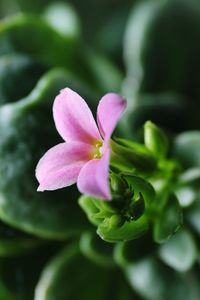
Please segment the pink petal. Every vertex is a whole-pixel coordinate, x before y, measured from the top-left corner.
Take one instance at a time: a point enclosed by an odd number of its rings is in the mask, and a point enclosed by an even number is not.
[[[75,92],[68,88],[64,88],[56,98],[54,102],[53,109],[54,120],[57,130],[61,136],[65,141],[79,141],[87,143],[91,143],[95,140],[101,139],[98,129],[92,114],[88,106],[82,97]]]
[[[36,168],[36,177],[40,184],[37,191],[53,190],[65,187],[74,184],[77,180],[80,171],[83,166],[90,158],[91,146],[87,144],[75,142],[71,142],[70,144],[66,143],[62,143],[55,146],[46,152],[44,156],[40,160]]]
[[[90,161],[82,168],[78,177],[77,184],[78,188],[81,193],[100,198],[108,200],[111,200],[111,195],[109,185],[109,168],[110,150],[107,148],[101,159],[94,159]]]
[[[98,126],[102,136],[107,140],[110,139],[111,136],[127,105],[127,101],[117,94],[113,93],[108,93],[110,94],[107,94],[100,100],[97,111],[97,118]]]

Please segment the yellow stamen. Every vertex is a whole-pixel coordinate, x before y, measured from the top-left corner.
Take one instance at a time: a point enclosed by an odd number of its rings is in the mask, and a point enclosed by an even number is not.
[[[102,141],[97,141],[94,146],[92,153],[92,158],[95,159],[100,159],[102,156],[102,145],[103,145]]]

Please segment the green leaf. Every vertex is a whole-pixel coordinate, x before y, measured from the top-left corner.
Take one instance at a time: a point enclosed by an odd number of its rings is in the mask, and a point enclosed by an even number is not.
[[[199,95],[198,80],[200,72],[199,61],[197,54],[200,50],[200,8],[199,1],[194,0],[188,1],[183,0],[165,1],[153,1],[139,1],[138,5],[134,8],[129,20],[125,35],[124,54],[126,64],[129,74],[138,81],[140,90],[151,93],[166,91],[175,91],[181,93],[185,93],[190,95],[190,102],[198,100],[194,95]],[[193,74],[195,80],[191,78],[188,74]],[[194,46],[193,40],[197,42]]]
[[[28,235],[13,228],[7,225],[2,222],[0,222],[0,257],[12,257],[19,256],[23,254],[34,252],[38,247],[40,247],[46,243],[46,241],[39,239],[36,238],[30,235]]]
[[[65,30],[65,34],[60,32],[60,24],[58,31],[44,19],[35,15],[21,14],[16,16],[8,18],[1,23],[0,36],[0,54],[17,53],[30,56],[35,60],[46,65],[48,67],[59,67],[66,68],[74,73],[85,82],[93,89],[98,91],[98,96],[111,90],[119,92],[122,80],[122,76],[120,72],[110,61],[83,45],[76,34],[73,35],[70,31]],[[51,12],[49,17],[52,23],[54,17]],[[23,41],[29,40],[28,44]],[[52,13],[56,13],[55,9]]]
[[[115,65],[104,56],[96,52],[89,48],[85,48],[85,51],[81,51],[83,52],[84,60],[88,69],[90,73],[91,79],[94,80],[95,86],[97,86],[101,93],[107,93],[111,91],[114,92],[120,92],[123,77],[120,70]]]
[[[165,285],[167,281],[167,276],[165,272],[164,274],[164,269],[155,259],[151,258],[146,258],[142,260],[128,265],[124,268],[127,278],[132,286],[141,297],[145,299],[152,300],[157,300],[164,297],[166,298],[165,289]]]
[[[28,12],[26,11],[33,13],[41,13],[44,9],[49,3],[54,2],[54,0],[36,0],[33,2],[28,1],[24,0],[17,0],[17,3],[21,12],[22,11]]]
[[[176,157],[186,168],[199,167],[200,165],[200,153],[199,149],[200,145],[200,131],[188,131],[190,132],[185,132],[180,134],[175,138],[173,146],[173,153],[172,155]]]
[[[52,255],[55,251],[57,247],[52,247],[50,244],[46,247],[41,247],[36,251],[32,252],[29,254],[15,258],[0,259],[0,296],[2,300],[22,300],[33,299],[35,286],[38,280],[43,267],[47,261]]]
[[[196,195],[197,193],[193,187],[189,186],[185,186],[185,187],[178,188],[175,192],[175,194],[178,200],[181,207],[187,207],[191,205],[196,199],[197,195]]]
[[[38,16],[26,15],[21,14],[13,17],[8,18],[1,22],[0,39],[0,53],[2,54],[15,52],[31,56],[35,59],[50,66],[65,67],[71,66],[74,62],[73,58],[75,57],[75,47],[76,41],[70,36],[64,38],[64,37],[57,32],[44,20]]]
[[[183,230],[179,232],[167,242],[160,246],[159,251],[159,255],[163,262],[165,263],[176,271],[186,272],[187,271],[191,268],[197,259],[197,253],[198,255],[197,249],[194,238],[193,238],[192,234],[188,231]]]
[[[49,148],[60,142],[59,136],[56,131],[52,116],[52,103],[59,90],[67,85],[84,94],[76,81],[70,74],[60,70],[55,70],[46,74],[38,83],[36,87],[28,97],[22,100],[2,107],[0,111],[0,158],[1,162],[0,167],[0,216],[2,220],[20,229],[46,238],[63,239],[73,234],[80,232],[88,227],[87,221],[78,206],[77,199],[79,194],[75,186],[63,190],[40,193],[36,191],[38,183],[35,178],[35,168],[39,159]]]
[[[148,234],[148,233],[136,240],[134,240],[127,242],[121,242],[116,244],[114,250],[114,259],[117,264],[121,267],[123,268],[129,265],[141,260],[141,259],[146,257],[147,253],[147,249],[148,249],[148,253],[152,253],[153,252],[155,247],[155,243],[153,241],[151,235],[151,233]]]
[[[0,241],[0,257],[11,257],[18,256],[25,253],[30,253],[36,248],[42,244],[44,243],[44,241],[38,240],[31,238],[23,237],[25,238],[16,237],[18,238],[13,237],[12,239],[1,238]]]
[[[94,233],[90,232],[86,232],[81,235],[80,242],[80,249],[84,256],[88,258],[92,262],[98,265],[109,269],[114,267],[114,262],[112,257],[113,249],[112,245],[104,242]]]
[[[186,207],[191,206],[198,197],[200,180],[200,169],[199,167],[195,167],[193,168],[187,169],[186,171],[182,172],[178,178],[177,183],[175,189],[175,193],[181,206]]]
[[[198,192],[196,200],[191,207],[188,208],[187,212],[186,219],[196,232],[200,235],[200,203],[199,192]]]
[[[127,27],[125,32],[124,45],[124,57],[125,63],[128,73],[133,75],[135,79],[140,79],[142,75],[142,69],[141,58],[140,56],[143,44],[145,42],[145,38],[148,32],[147,28],[149,24],[157,12],[157,8],[160,4],[154,1],[142,1],[135,6],[134,6],[127,23]]]
[[[197,273],[192,272],[184,274],[179,274],[179,273],[169,269],[153,256],[152,257],[148,257],[137,262],[127,265],[124,269],[126,275],[131,285],[142,298],[142,299],[153,300],[158,300],[162,299],[169,300],[181,300],[185,299],[190,300],[196,300],[200,298],[200,291],[198,277]]]
[[[187,170],[181,174],[180,175],[178,179],[178,187],[179,185],[181,186],[192,185],[199,187],[200,179],[200,169],[199,167],[195,167]]]
[[[169,195],[169,196],[165,204],[155,220],[154,225],[153,232],[154,240],[159,243],[163,243],[176,233],[181,226],[182,224],[182,212],[176,197],[173,195]]]
[[[80,35],[80,22],[78,16],[73,8],[69,3],[59,2],[53,2],[55,3],[50,3],[46,8],[44,12],[44,17],[51,26],[62,35],[67,38],[70,37],[74,39],[77,39]]]
[[[106,267],[105,269],[93,264],[80,253],[77,245],[71,245],[70,247],[66,247],[62,252],[49,263],[43,271],[40,279],[36,287],[35,297],[34,300],[66,300],[70,299],[79,300],[77,299],[90,300],[114,299],[119,300],[133,300],[133,295],[129,287],[125,281],[121,273],[116,269],[110,272]],[[115,289],[117,285],[118,289]]]
[[[0,105],[10,102],[14,102],[28,95],[35,85],[39,78],[46,69],[44,66],[35,61],[31,58],[27,56],[18,54],[8,54],[0,56]]]

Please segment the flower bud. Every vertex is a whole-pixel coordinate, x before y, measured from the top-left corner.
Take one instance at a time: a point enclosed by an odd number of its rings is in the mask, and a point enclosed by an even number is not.
[[[147,121],[144,126],[144,141],[147,148],[156,156],[160,158],[164,158],[166,156],[168,149],[168,140],[166,136],[162,130],[157,126],[153,123],[149,121]]]
[[[126,191],[128,187],[128,185],[124,179],[119,175],[114,173],[111,173],[110,178],[110,186],[113,193],[114,194],[119,195],[123,195]]]
[[[144,199],[141,193],[139,193],[139,198],[131,205],[130,210],[130,220],[136,220],[140,218],[143,214],[145,209],[145,204]]]
[[[124,223],[125,222],[125,218],[124,218],[118,214],[114,214],[116,215],[112,215],[109,219],[109,224],[110,228],[117,228],[121,227]]]

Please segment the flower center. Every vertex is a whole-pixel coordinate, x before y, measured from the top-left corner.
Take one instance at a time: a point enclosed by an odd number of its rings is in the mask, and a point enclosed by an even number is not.
[[[93,159],[99,159],[101,158],[103,153],[102,154],[102,150],[103,142],[101,141],[97,141],[94,145],[93,149],[92,154]]]

